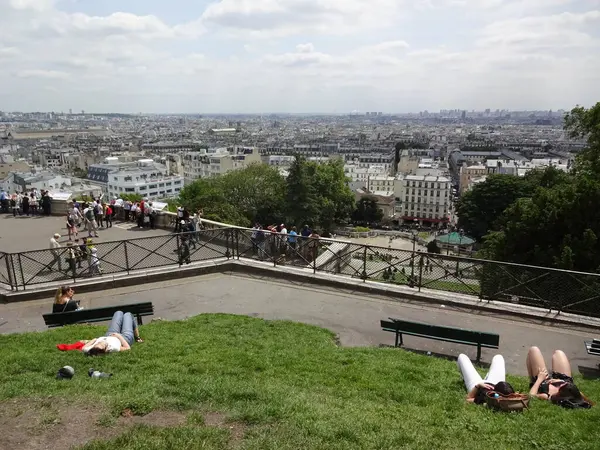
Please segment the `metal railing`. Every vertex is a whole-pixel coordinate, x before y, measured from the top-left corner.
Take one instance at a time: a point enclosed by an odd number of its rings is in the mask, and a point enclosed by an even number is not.
[[[600,275],[562,270],[380,247],[339,240],[302,238],[290,239],[285,236],[235,227],[203,229],[201,231],[94,244],[95,254],[88,248],[63,247],[54,251],[49,249],[16,253],[0,253],[0,284],[17,291],[49,283],[82,281],[106,275],[133,273],[154,268],[168,267],[177,268],[195,262],[237,258],[266,262],[278,266],[292,266],[314,273],[330,273],[362,280],[408,286],[418,291],[429,289],[473,296],[483,301],[493,300],[535,306],[558,312],[567,312],[600,317]]]

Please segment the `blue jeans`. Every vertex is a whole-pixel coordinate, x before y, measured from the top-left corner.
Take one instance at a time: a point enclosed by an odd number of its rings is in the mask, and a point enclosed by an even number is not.
[[[134,341],[134,332],[137,328],[137,320],[133,317],[131,313],[123,313],[122,311],[118,311],[114,313],[114,314],[108,329],[106,336],[108,336],[113,333],[117,333],[121,334],[127,343],[131,346]]]

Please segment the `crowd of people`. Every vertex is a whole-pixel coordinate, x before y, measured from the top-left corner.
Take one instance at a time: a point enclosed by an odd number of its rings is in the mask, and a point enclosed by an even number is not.
[[[307,261],[314,261],[318,255],[319,238],[328,236],[322,236],[318,234],[307,225],[304,225],[299,233],[294,225],[289,231],[283,223],[279,225],[271,225],[264,227],[257,222],[252,229],[250,238],[252,243],[253,253],[261,260],[271,258],[278,255],[286,255],[297,256]]]
[[[14,217],[21,216],[36,216],[43,215],[47,216],[51,215],[51,198],[48,191],[33,189],[29,192],[25,192],[21,193],[17,192],[10,194],[4,190],[0,191],[0,212],[5,213],[12,213]]]

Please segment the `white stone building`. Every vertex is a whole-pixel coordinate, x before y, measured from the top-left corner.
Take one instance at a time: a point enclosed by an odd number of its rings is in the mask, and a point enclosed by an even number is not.
[[[231,171],[244,168],[254,163],[260,163],[262,162],[258,149],[254,147],[234,147],[230,149],[225,148],[209,151],[203,149],[199,151],[184,153],[181,159],[181,164],[185,183],[188,184],[199,178],[205,178],[223,175]]]
[[[416,223],[427,226],[442,226],[448,222],[451,214],[451,179],[441,176],[432,176],[406,175],[408,176],[398,178],[396,182],[399,184],[396,189],[396,194],[401,200],[400,216],[404,223]]]

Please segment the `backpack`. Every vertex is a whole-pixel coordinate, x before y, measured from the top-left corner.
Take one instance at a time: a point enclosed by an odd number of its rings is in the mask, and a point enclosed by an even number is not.
[[[92,221],[94,218],[94,212],[90,207],[85,214],[87,220]]]

